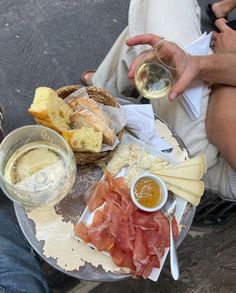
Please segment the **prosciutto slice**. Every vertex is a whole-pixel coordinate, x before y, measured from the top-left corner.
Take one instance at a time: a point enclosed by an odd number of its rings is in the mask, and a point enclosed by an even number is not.
[[[97,227],[89,229],[88,234],[90,241],[99,251],[110,251],[112,248],[114,244],[114,238],[110,235],[109,230],[104,226],[100,226],[102,227]]]
[[[154,267],[160,268],[160,258],[163,256],[165,248],[169,246],[169,222],[164,216],[161,211],[150,213],[138,210],[131,200],[129,190],[125,182],[123,177],[113,178],[107,172],[103,180],[97,183],[90,191],[88,206],[91,212],[94,211],[93,221],[91,225],[81,222],[75,226],[75,233],[85,242],[93,244],[99,251],[108,251],[110,254],[115,264],[121,267],[125,267],[130,268],[135,275],[139,275],[147,278]],[[175,217],[173,220],[173,228],[175,240],[178,236],[178,227]]]
[[[88,229],[87,225],[83,222],[81,222],[77,225],[76,225],[74,230],[75,234],[79,237],[85,242],[90,242],[90,239],[88,235]]]
[[[133,254],[131,253],[128,254],[123,252],[119,246],[117,245],[115,245],[111,252],[111,256],[114,262],[117,266],[130,268],[133,271],[135,271],[135,267],[133,261]]]

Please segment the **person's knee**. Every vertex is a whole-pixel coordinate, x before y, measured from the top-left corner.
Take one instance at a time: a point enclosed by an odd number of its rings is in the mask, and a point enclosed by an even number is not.
[[[231,167],[232,169],[236,171],[236,158],[235,154],[236,132],[236,116],[234,115],[224,116],[224,117],[215,111],[215,113],[209,116],[206,122],[206,131],[208,139],[211,144],[215,145],[221,154]]]

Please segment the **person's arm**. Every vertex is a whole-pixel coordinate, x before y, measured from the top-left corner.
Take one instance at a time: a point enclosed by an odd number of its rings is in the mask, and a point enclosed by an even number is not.
[[[212,83],[225,84],[233,86],[236,86],[236,53],[229,53],[225,54],[202,56],[189,56],[189,63],[184,73],[179,80],[175,83],[170,92],[169,96],[170,100],[172,100],[179,95],[183,93],[188,86],[192,80],[196,80],[197,79]]]
[[[172,100],[179,95],[184,92],[192,80],[198,79],[213,83],[227,84],[229,85],[236,86],[236,32],[227,26],[226,20],[218,19],[216,25],[220,31],[220,33],[213,32],[214,48],[216,55],[200,56],[189,56],[189,60],[188,65],[184,73],[172,88],[169,94],[169,99]],[[125,42],[129,46],[133,46],[147,44],[154,46],[160,39],[159,37],[151,34],[147,34],[145,35],[140,35],[129,39]],[[132,62],[128,77],[133,81],[136,66],[142,56],[142,53]]]
[[[208,81],[214,83],[226,84],[234,86],[236,86],[236,53],[230,53],[228,54],[218,55],[202,56],[200,59],[200,68],[198,77],[203,80]]]

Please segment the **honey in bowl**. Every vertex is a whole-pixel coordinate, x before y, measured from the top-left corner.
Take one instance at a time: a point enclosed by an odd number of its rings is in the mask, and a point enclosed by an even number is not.
[[[154,212],[162,208],[166,202],[167,200],[168,194],[168,190],[163,180],[158,176],[150,173],[146,173],[137,177],[133,182],[131,186],[130,195],[133,202],[136,206],[138,208],[144,211],[149,212]]]
[[[134,190],[134,195],[139,204],[145,207],[149,208],[153,208],[157,206],[160,202],[161,198],[161,188],[157,181],[149,177],[143,177],[136,182]]]

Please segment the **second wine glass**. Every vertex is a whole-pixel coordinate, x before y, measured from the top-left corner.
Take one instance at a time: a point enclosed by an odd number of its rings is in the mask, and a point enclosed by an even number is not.
[[[167,41],[163,39],[157,43],[154,47],[146,51],[140,61],[136,68],[135,73],[134,79],[136,88],[140,94],[137,102],[139,102],[143,96],[148,99],[155,99],[159,98],[166,97],[175,81],[178,80],[183,73],[188,63],[188,55],[184,49],[179,45],[175,43]]]

